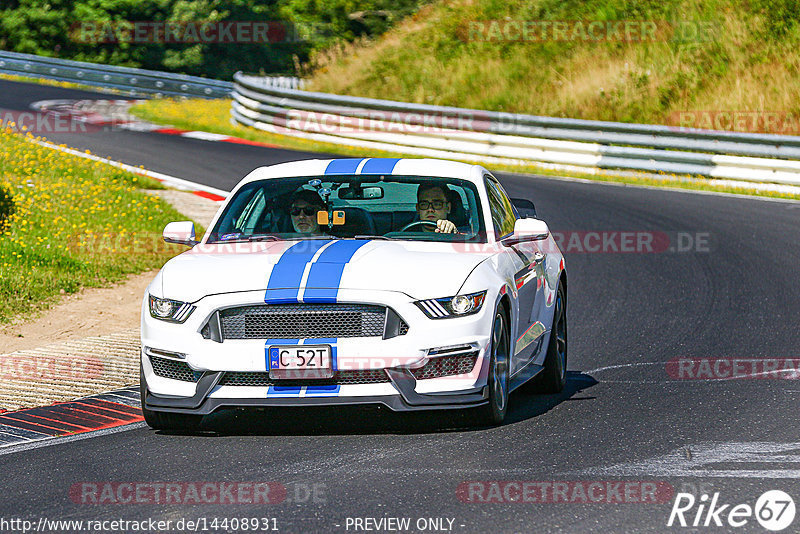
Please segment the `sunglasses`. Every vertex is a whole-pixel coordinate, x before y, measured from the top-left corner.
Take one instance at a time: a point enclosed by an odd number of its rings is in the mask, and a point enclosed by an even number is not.
[[[307,207],[299,208],[295,207],[290,210],[290,214],[293,216],[299,216],[301,213],[306,216],[311,216],[315,215],[318,210],[319,209],[311,207]]]
[[[444,208],[446,201],[442,200],[435,200],[430,202],[428,201],[421,201],[417,203],[418,209],[423,210],[428,210],[431,206],[436,210]]]

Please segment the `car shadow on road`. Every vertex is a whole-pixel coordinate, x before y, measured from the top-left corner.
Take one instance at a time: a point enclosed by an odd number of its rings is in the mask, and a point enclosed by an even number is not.
[[[382,406],[332,406],[328,407],[294,407],[224,410],[205,417],[197,435],[212,438],[218,436],[241,435],[347,435],[392,434],[410,434],[464,431],[478,431],[488,428],[476,426],[474,422],[475,414],[470,410],[445,410],[399,413]],[[510,397],[509,410],[503,426],[517,423],[543,415],[556,406],[597,383],[591,376],[578,372],[568,372],[566,386],[560,394],[540,395],[516,390]],[[594,397],[581,397],[588,400]]]
[[[578,394],[598,383],[594,378],[589,375],[575,371],[567,371],[566,384],[563,390],[557,394],[537,394],[518,390],[510,396],[509,409],[503,425],[512,424],[541,416],[563,402],[578,400],[591,400],[596,397],[584,396],[577,397]]]

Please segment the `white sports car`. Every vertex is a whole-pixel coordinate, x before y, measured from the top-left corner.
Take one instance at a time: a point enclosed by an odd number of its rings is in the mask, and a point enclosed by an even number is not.
[[[539,392],[558,392],[564,387],[567,355],[567,280],[563,257],[544,222],[536,218],[531,201],[510,199],[494,176],[481,166],[439,160],[367,158],[299,161],[255,169],[233,189],[201,241],[196,241],[192,222],[169,223],[164,231],[164,239],[193,247],[167,262],[146,291],[141,312],[141,400],[146,423],[155,428],[194,428],[202,416],[222,408],[380,403],[396,411],[469,408],[479,425],[498,424],[506,416],[509,393],[522,385]]]

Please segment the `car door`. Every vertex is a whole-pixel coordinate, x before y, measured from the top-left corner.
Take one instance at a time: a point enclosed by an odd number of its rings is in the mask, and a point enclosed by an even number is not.
[[[517,293],[518,306],[517,329],[512,340],[511,371],[512,375],[527,364],[538,352],[545,327],[539,320],[539,309],[544,298],[544,254],[537,241],[528,241],[505,247],[514,259],[514,286]],[[514,224],[518,216],[508,196],[494,176],[486,175],[486,186],[497,239],[501,240],[513,232]]]

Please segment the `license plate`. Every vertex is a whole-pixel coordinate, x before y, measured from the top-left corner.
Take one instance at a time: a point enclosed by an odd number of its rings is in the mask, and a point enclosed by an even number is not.
[[[296,380],[322,378],[329,378],[333,376],[331,349],[330,345],[299,345],[297,346],[271,346],[269,350],[270,370],[270,378],[279,379],[292,379]]]

